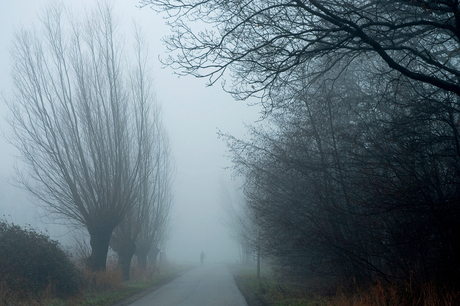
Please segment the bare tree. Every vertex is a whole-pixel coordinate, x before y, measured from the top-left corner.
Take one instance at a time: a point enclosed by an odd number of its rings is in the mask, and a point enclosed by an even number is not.
[[[144,224],[136,244],[136,254],[139,266],[145,270],[147,267],[148,260],[151,264],[155,264],[157,256],[168,237],[169,227],[169,217],[172,201],[172,187],[174,170],[171,158],[169,141],[161,125],[157,125],[155,128],[157,132],[158,138],[153,149],[155,153],[152,160],[153,168],[151,175],[142,190],[142,198],[145,202],[148,208],[143,218]]]
[[[249,216],[250,214],[246,211],[247,207],[245,202],[246,200],[242,191],[242,187],[237,187],[235,184],[231,185],[226,185],[222,184],[221,195],[222,207],[225,213],[225,217],[222,222],[229,230],[231,236],[238,245],[240,260],[240,264],[248,264],[253,262],[253,258],[256,251],[254,248],[257,235],[257,228]],[[226,135],[220,133],[220,136],[226,139]]]
[[[139,2],[169,14],[173,34],[164,39],[172,54],[163,61],[179,74],[209,78],[209,85],[229,76],[233,82],[227,89],[239,100],[255,95],[272,115],[270,124],[266,129],[252,129],[252,141],[237,140],[228,136],[235,163],[246,179],[245,189],[250,216],[261,231],[264,252],[293,273],[304,272],[309,265],[325,273],[329,271],[346,276],[371,279],[375,276],[404,278],[414,271],[426,279],[449,276],[458,282],[459,227],[453,220],[457,219],[459,151],[459,81],[460,3],[456,0],[437,1],[383,0],[341,0],[337,1],[297,0],[287,1],[145,0]],[[442,267],[442,254],[448,254],[449,263]]]
[[[133,94],[132,98],[133,102],[136,107],[134,117],[139,133],[143,134],[143,139],[141,145],[143,146],[142,167],[139,171],[139,185],[137,189],[137,194],[135,202],[132,208],[124,217],[122,222],[115,228],[110,241],[110,245],[114,251],[118,254],[119,265],[122,271],[125,280],[129,280],[131,261],[133,256],[136,251],[136,246],[140,234],[144,232],[149,225],[149,221],[150,213],[154,204],[150,194],[159,192],[152,179],[153,176],[157,176],[159,172],[163,170],[158,163],[159,155],[166,154],[166,158],[169,158],[169,151],[161,151],[167,138],[162,124],[160,107],[154,102],[153,85],[150,75],[148,49],[140,29],[136,26],[134,47],[137,66],[134,67],[130,77],[130,86]]]
[[[297,103],[291,103],[272,112],[265,125],[250,129],[251,140],[240,140],[226,136],[237,171],[246,177],[245,190],[248,217],[254,222],[261,237],[259,241],[263,254],[285,274],[306,279],[312,274],[331,275],[346,280],[352,277],[357,281],[369,281],[378,277],[388,280],[408,279],[412,277],[425,281],[458,282],[457,258],[458,223],[454,221],[460,213],[456,205],[459,198],[457,173],[459,168],[458,141],[458,108],[454,94],[439,90],[431,91],[407,79],[398,80],[397,88],[387,89],[384,82],[374,82],[358,64],[349,64],[339,78],[329,77],[319,80],[315,87],[291,84],[297,91]]]
[[[140,0],[141,6],[150,6],[159,11],[165,11],[169,16],[173,34],[164,39],[173,54],[165,60],[165,64],[172,65],[178,73],[210,78],[208,83],[213,84],[229,70],[234,83],[230,91],[238,98],[242,99],[259,93],[268,107],[272,107],[271,95],[296,78],[293,72],[305,65],[309,66],[309,78],[312,83],[316,77],[325,73],[338,63],[355,59],[368,60],[364,55],[377,56],[384,62],[383,72],[395,70],[409,78],[460,95],[459,79],[460,74],[459,65],[460,20],[459,15],[460,5],[457,0],[438,1],[374,0],[363,1],[345,0],[336,1],[300,0],[287,1],[279,0],[236,0],[232,1],[198,0],[177,1],[165,0]],[[322,66],[310,66],[312,60],[325,59]],[[196,30],[192,27],[203,29],[202,23],[212,25],[214,29]]]
[[[88,266],[93,270],[105,270],[109,241],[113,230],[133,207],[137,200],[142,164],[149,149],[143,144],[149,132],[138,117],[143,115],[136,95],[142,94],[147,90],[136,86],[130,86],[129,77],[126,73],[130,66],[111,7],[99,4],[92,12],[87,14],[83,23],[70,17],[66,20],[63,6],[55,5],[48,8],[41,18],[41,26],[33,31],[22,30],[16,33],[11,54],[14,62],[12,76],[14,81],[15,95],[8,103],[11,110],[11,125],[13,129],[13,142],[21,153],[30,177],[20,176],[20,184],[45,204],[46,208],[56,217],[65,219],[76,225],[85,227],[90,235],[91,255],[88,260]]]
[[[173,172],[171,160],[170,149],[168,139],[161,120],[160,108],[156,107],[153,111],[150,117],[146,118],[149,134],[149,139],[144,143],[149,146],[150,151],[144,160],[141,175],[142,179],[138,191],[138,195],[133,209],[128,212],[123,220],[115,229],[112,235],[110,243],[113,250],[118,254],[119,260],[119,264],[123,272],[124,279],[128,281],[131,262],[133,255],[137,255],[139,265],[144,271],[147,267],[147,256],[153,250],[157,250],[156,255],[158,254],[159,248],[165,241],[169,223],[169,215],[172,199],[171,192],[172,176]]]

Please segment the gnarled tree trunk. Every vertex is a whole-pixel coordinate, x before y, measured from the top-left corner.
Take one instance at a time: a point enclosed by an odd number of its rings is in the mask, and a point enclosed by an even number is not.
[[[90,235],[90,243],[92,251],[90,256],[87,260],[87,265],[90,270],[95,271],[106,271],[106,266],[107,256],[110,238],[113,232],[114,226],[109,224],[99,224],[92,227],[88,227],[88,231]]]
[[[160,253],[160,249],[156,246],[153,246],[148,254],[148,256],[149,262],[153,265],[155,265],[157,261],[158,254]]]
[[[147,269],[148,257],[148,256],[150,249],[144,248],[137,246],[135,255],[136,254],[138,262],[138,266],[144,271]]]
[[[134,241],[130,240],[129,241],[125,241],[125,243],[117,250],[116,251],[118,255],[118,262],[119,266],[122,271],[123,275],[123,280],[127,281],[128,279],[129,281],[130,273],[130,269],[132,257],[133,257],[136,249],[136,245],[135,245]]]

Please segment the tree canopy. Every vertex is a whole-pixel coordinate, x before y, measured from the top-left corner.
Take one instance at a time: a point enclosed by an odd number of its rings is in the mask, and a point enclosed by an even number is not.
[[[295,72],[308,65],[310,83],[329,70],[338,63],[355,59],[368,60],[364,55],[377,56],[384,62],[377,65],[382,74],[393,70],[413,80],[422,82],[453,93],[460,94],[458,60],[459,54],[460,22],[458,1],[367,0],[363,1],[345,0],[336,1],[274,0],[263,1],[255,0],[232,1],[204,0],[173,1],[167,0],[142,0],[141,5],[151,5],[154,9],[168,12],[173,34],[164,38],[172,54],[163,62],[175,68],[179,74],[189,74],[200,77],[208,77],[210,85],[229,72],[234,85],[229,89],[237,98],[243,99],[249,96],[259,94],[269,103],[272,93],[299,77]],[[321,58],[321,65],[314,64]]]
[[[182,0],[145,0],[140,3],[166,13],[173,33],[164,39],[171,54],[162,60],[179,74],[209,78],[209,86],[221,79],[225,89],[238,99],[258,96],[265,109],[266,123],[250,129],[250,140],[243,140],[224,134],[237,172],[245,178],[246,213],[256,226],[257,238],[247,241],[285,274],[302,278],[314,273],[359,281],[372,281],[378,278],[394,281],[414,277],[424,281],[459,282],[460,230],[458,224],[460,191],[458,177],[460,166],[460,116],[458,103],[460,92],[460,18],[458,1],[364,0],[317,1],[313,0]]]
[[[94,270],[105,270],[109,240],[113,231],[138,202],[141,183],[148,179],[144,175],[143,167],[150,165],[151,153],[151,123],[147,120],[156,118],[150,105],[154,96],[148,79],[141,44],[138,36],[132,52],[126,49],[111,6],[99,4],[82,19],[68,11],[61,5],[50,6],[41,16],[41,24],[34,30],[22,29],[16,33],[12,50],[13,66],[12,72],[15,96],[8,101],[13,131],[12,142],[20,152],[28,170],[27,174],[19,177],[20,184],[38,198],[53,217],[65,219],[68,224],[82,226],[88,230],[92,252],[87,264]]]

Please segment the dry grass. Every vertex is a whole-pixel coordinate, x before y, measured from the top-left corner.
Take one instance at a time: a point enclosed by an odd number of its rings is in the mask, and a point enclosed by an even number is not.
[[[230,267],[233,273],[238,286],[247,299],[249,306],[260,305],[292,306],[297,305],[342,306],[443,306],[460,305],[460,291],[430,284],[421,284],[413,281],[402,285],[385,285],[379,282],[369,286],[360,288],[356,287],[346,291],[341,289],[335,294],[322,294],[316,289],[312,290],[313,288],[307,284],[295,284],[279,280],[273,275],[266,273],[259,279],[256,279],[255,268],[241,267]]]
[[[113,270],[101,271],[93,272],[89,270],[85,270],[84,275],[85,289],[87,292],[96,291],[115,291],[121,289],[123,286],[122,272],[119,270]]]
[[[28,305],[32,306],[39,305],[52,305],[60,301],[57,297],[53,284],[48,284],[46,289],[37,294],[33,295],[25,289],[19,286],[11,287],[3,281],[0,284],[0,306],[23,306]],[[85,295],[90,293],[111,292],[117,291],[123,289],[122,273],[118,270],[112,270],[96,272],[92,272],[87,269],[84,273],[84,285],[80,294],[74,297],[67,298],[65,305],[78,305],[85,299]]]
[[[36,294],[32,294],[31,292],[20,286],[12,286],[8,284],[1,280],[0,285],[0,306],[39,306],[52,304],[51,301],[56,300],[56,292],[54,287],[52,284],[48,284],[44,290]],[[69,301],[79,299],[79,297],[69,298]],[[68,305],[71,306],[70,302]]]
[[[144,270],[138,266],[132,266],[130,270],[130,280],[133,281],[143,281],[151,279],[159,272],[159,267],[155,266],[148,265],[147,269],[145,270]]]
[[[24,286],[25,282],[17,280],[12,284],[11,280],[5,281],[0,274],[0,306],[17,306],[34,305],[70,306],[83,305],[87,306],[94,305],[111,305],[115,302],[128,296],[136,293],[179,273],[181,269],[168,265],[163,264],[160,271],[158,267],[150,267],[145,271],[133,265],[129,282],[123,282],[122,272],[118,270],[117,261],[117,256],[114,254],[109,254],[107,258],[107,270],[103,272],[93,272],[85,268],[86,259],[89,256],[90,250],[88,246],[82,244],[74,253],[68,252],[68,254],[72,259],[81,272],[82,280],[81,291],[74,296],[62,298],[56,294],[55,286],[51,283],[39,292],[32,293]]]
[[[441,306],[460,305],[460,292],[450,289],[441,289],[431,284],[418,285],[408,284],[404,286],[385,286],[379,282],[365,290],[361,289],[351,294],[339,293],[330,299],[326,306],[366,306],[370,305],[375,306]]]
[[[13,290],[2,280],[0,283],[0,306],[4,306],[15,305],[19,306],[26,305],[40,305],[37,303],[34,304],[29,302],[32,300],[28,295],[29,294],[22,293],[20,289]]]

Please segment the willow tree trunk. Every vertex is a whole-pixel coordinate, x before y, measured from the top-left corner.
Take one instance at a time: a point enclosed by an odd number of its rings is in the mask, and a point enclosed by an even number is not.
[[[90,235],[91,256],[87,260],[87,264],[88,268],[92,271],[105,271],[110,238],[115,226],[109,225],[100,224],[87,229]]]
[[[141,248],[137,247],[136,249],[136,253],[138,264],[139,267],[144,271],[146,271],[147,267],[148,259],[149,249],[145,248]]]
[[[153,246],[148,254],[149,262],[153,265],[155,265],[157,261],[158,254],[160,253],[160,249],[158,247],[154,246]]]
[[[130,269],[132,258],[134,255],[134,251],[127,251],[120,254],[119,255],[119,264],[123,274],[123,280],[127,281],[130,277]]]
[[[130,240],[128,241],[123,241],[123,245],[117,250],[116,251],[118,255],[118,264],[123,274],[123,280],[127,281],[128,279],[129,281],[130,274],[130,270],[132,258],[133,257],[136,250],[136,246],[134,241]]]

